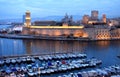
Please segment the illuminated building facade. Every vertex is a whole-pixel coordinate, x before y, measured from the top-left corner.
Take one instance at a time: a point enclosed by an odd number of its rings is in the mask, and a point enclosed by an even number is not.
[[[87,28],[83,30],[86,32],[87,32],[88,36],[91,40],[107,40],[120,39],[120,29],[117,29],[111,30],[108,28]]]
[[[79,37],[83,37],[84,36],[84,32],[83,28],[85,27],[82,26],[31,26],[28,28],[29,27],[24,27],[23,29],[23,33],[26,34],[36,35],[40,35],[48,37],[48,36],[51,37],[56,37],[67,36],[65,37],[70,36]]]
[[[72,17],[68,18],[68,16],[66,15],[64,20],[65,22],[62,26],[56,26],[58,25],[54,26],[52,25],[48,25],[44,26],[46,25],[40,25],[42,26],[37,25],[36,24],[43,23],[41,22],[36,22],[35,21],[35,25],[32,25],[31,24],[30,12],[28,10],[26,13],[26,23],[23,29],[23,32],[21,33],[28,35],[29,34],[33,35],[37,35],[38,36],[39,35],[47,37],[59,37],[63,36],[68,37],[68,36],[73,37],[83,37],[84,35],[84,29],[83,31],[84,26],[68,26],[68,23],[67,22],[72,21]],[[45,24],[49,23],[47,24],[55,23],[51,21],[50,21]]]
[[[82,21],[83,24],[88,24],[89,20],[89,15],[84,15]]]
[[[28,10],[25,15],[25,25],[26,27],[30,27],[31,23],[31,21],[30,12]]]
[[[107,23],[106,15],[104,14],[103,13],[102,19],[103,23]]]

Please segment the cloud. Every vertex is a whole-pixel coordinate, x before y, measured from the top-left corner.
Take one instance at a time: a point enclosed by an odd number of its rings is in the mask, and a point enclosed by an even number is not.
[[[0,8],[1,6],[0,10],[1,14],[0,12],[0,18],[3,17],[20,17],[26,10],[30,10],[31,11],[33,16],[41,16],[58,15],[64,15],[66,12],[72,14],[77,14],[81,15],[86,14],[90,14],[90,11],[95,9],[96,10],[100,11],[101,13],[105,13],[104,12],[108,14],[108,15],[117,14],[114,12],[120,12],[119,4],[120,6],[119,0],[98,0],[100,1],[96,0],[9,0],[11,1],[5,0],[0,0]]]

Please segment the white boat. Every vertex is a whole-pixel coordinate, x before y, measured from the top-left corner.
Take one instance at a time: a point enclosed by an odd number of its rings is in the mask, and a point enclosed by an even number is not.
[[[37,61],[35,59],[35,58],[32,57],[31,60],[33,62]]]
[[[17,77],[15,73],[14,72],[10,74],[10,77]]]
[[[29,56],[27,56],[26,59],[28,62],[31,61],[31,57]]]
[[[28,76],[33,77],[34,77],[34,72],[33,71],[29,71],[28,73],[27,71]]]
[[[41,56],[39,56],[39,60],[43,60],[43,57]]]
[[[81,71],[82,77],[89,77],[87,72],[83,71],[82,73]]]
[[[16,58],[17,63],[21,63],[22,62],[22,58]]]
[[[16,59],[14,58],[12,58],[11,61],[11,63],[15,64],[16,63]]]
[[[4,64],[4,60],[0,60],[0,65],[3,65]]]
[[[22,66],[21,69],[22,71],[26,73],[27,72],[27,68],[26,68]]]
[[[17,77],[25,77],[25,75],[22,71],[22,73],[17,74]]]
[[[24,57],[22,57],[21,60],[22,62],[26,62],[26,58]]]
[[[7,59],[6,58],[5,63],[10,64],[11,60],[10,62],[10,59]]]
[[[97,77],[97,72],[94,70],[89,71],[87,72],[89,77]]]

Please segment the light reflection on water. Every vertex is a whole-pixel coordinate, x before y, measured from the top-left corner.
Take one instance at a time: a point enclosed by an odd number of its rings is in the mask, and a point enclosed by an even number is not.
[[[74,42],[66,41],[47,41],[41,40],[43,41],[35,40],[36,41],[32,40],[27,41],[29,40],[23,40],[24,43],[27,50],[26,50],[28,54],[34,53],[35,54],[47,54],[56,53],[60,53],[75,52],[80,52],[84,49],[85,45],[84,43],[79,44],[79,42],[75,41]]]

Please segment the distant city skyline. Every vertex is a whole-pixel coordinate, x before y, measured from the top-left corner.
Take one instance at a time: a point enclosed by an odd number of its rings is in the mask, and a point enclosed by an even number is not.
[[[34,17],[38,17],[40,18],[50,16],[64,16],[66,12],[67,13],[69,14],[67,15],[78,15],[83,16],[85,14],[91,15],[91,11],[94,10],[98,10],[99,12],[99,17],[102,17],[102,14],[106,14],[108,18],[109,17],[115,17],[120,16],[119,11],[120,13],[120,9],[119,7],[120,3],[119,0],[98,0],[100,1],[96,0],[9,0],[11,1],[5,0],[0,0],[0,19],[15,18],[22,18],[22,15],[25,14],[26,10],[29,10],[31,12],[31,16]]]

